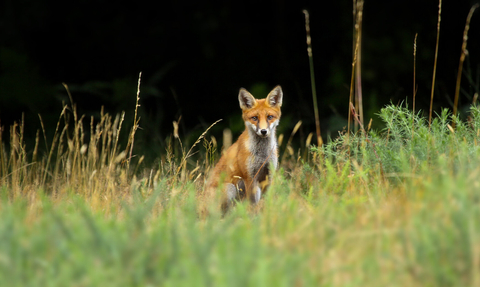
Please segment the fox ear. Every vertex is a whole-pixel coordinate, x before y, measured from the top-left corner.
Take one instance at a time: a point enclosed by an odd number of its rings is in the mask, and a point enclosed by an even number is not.
[[[256,101],[252,94],[249,93],[246,89],[242,88],[241,88],[239,92],[239,96],[238,96],[241,109],[244,110],[249,109],[255,106],[256,102]]]
[[[278,85],[269,93],[266,99],[267,103],[272,107],[281,107],[282,105],[283,96],[283,92],[280,85]]]

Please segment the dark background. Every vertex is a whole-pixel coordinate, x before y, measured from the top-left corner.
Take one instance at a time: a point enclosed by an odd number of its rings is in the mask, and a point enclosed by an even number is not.
[[[300,119],[304,123],[299,136],[304,139],[307,134],[315,130],[312,103],[310,78],[305,38],[305,22],[302,9],[309,9],[319,109],[324,139],[333,136],[346,125],[352,57],[352,1],[196,1],[189,4],[178,1],[116,1],[89,0],[66,3],[49,0],[3,0],[0,5],[0,124],[4,127],[3,138],[7,137],[8,126],[25,115],[27,137],[33,137],[39,126],[39,112],[47,125],[46,130],[53,133],[64,102],[69,103],[68,95],[61,83],[67,83],[81,114],[98,118],[101,106],[113,115],[124,110],[131,119],[135,106],[138,72],[143,71],[139,110],[141,118],[137,144],[151,147],[161,153],[165,140],[173,131],[172,122],[181,116],[180,133],[190,143],[216,119],[225,119],[211,131],[219,139],[222,128],[231,127],[236,136],[243,128],[237,98],[239,87],[245,87],[257,97],[264,97],[277,84],[282,85],[284,92],[283,114],[279,132],[289,133]],[[363,20],[362,77],[365,117],[367,122],[371,117],[378,128],[382,125],[375,115],[386,104],[412,103],[413,77],[413,40],[417,32],[417,107],[428,112],[435,50],[438,1],[400,1],[366,0]],[[443,2],[434,110],[452,106],[465,22],[470,7],[478,1],[448,1]],[[468,105],[479,88],[480,66],[480,8],[472,18],[468,41],[469,56],[465,61],[460,102],[463,108]]]

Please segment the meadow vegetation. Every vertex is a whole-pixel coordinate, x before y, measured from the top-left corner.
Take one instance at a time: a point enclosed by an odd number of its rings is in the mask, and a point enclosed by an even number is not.
[[[467,115],[462,118],[446,109],[432,117],[403,105],[388,105],[381,109],[374,120],[382,122],[384,129],[374,130],[364,124],[361,108],[360,59],[361,9],[359,11],[349,106],[349,122],[356,122],[356,128],[348,129],[319,147],[311,145],[312,133],[303,144],[297,139],[298,123],[289,135],[279,134],[280,162],[267,193],[257,206],[240,201],[223,217],[218,202],[205,201],[203,190],[210,171],[219,157],[222,149],[208,129],[193,143],[183,142],[178,133],[179,125],[174,121],[172,136],[165,142],[166,149],[153,165],[135,148],[135,134],[140,123],[137,117],[139,88],[133,124],[127,131],[124,114],[113,116],[102,111],[99,117],[87,118],[78,114],[74,103],[64,106],[52,137],[47,136],[47,126],[38,131],[33,147],[26,144],[23,121],[8,128],[0,127],[0,286],[480,286],[480,109],[475,105],[476,95]],[[206,204],[210,213],[200,212]],[[321,129],[317,124],[317,142]],[[232,142],[227,136],[222,142]]]
[[[266,196],[256,208],[241,201],[223,219],[216,205],[211,206],[208,217],[199,216],[198,208],[207,174],[219,152],[207,133],[202,136],[189,153],[176,138],[154,168],[143,165],[141,156],[129,155],[131,142],[123,146],[117,140],[122,129],[122,117],[103,114],[100,120],[91,120],[89,131],[84,130],[84,118],[76,116],[74,108],[64,108],[53,140],[44,139],[49,151],[39,153],[41,132],[34,148],[26,147],[22,139],[22,124],[12,126],[7,141],[3,132],[0,148],[1,179],[0,196],[0,282],[6,286],[90,286],[94,285],[169,286],[242,286],[246,285],[281,286],[476,286],[480,283],[480,171],[479,164],[480,110],[472,105],[468,119],[462,121],[445,110],[434,119],[430,127],[427,119],[403,106],[388,105],[378,113],[386,128],[378,131],[360,129],[357,133],[343,133],[321,147],[304,147],[295,152],[290,140],[282,143],[281,165]],[[192,157],[192,150],[201,151]]]

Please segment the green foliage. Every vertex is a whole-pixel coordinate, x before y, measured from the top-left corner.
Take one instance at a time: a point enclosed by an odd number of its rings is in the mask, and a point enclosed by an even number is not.
[[[148,285],[177,286],[181,285],[200,286],[234,286],[276,284],[291,286],[299,276],[305,257],[299,254],[285,255],[262,239],[262,228],[245,214],[240,219],[233,215],[222,221],[216,220],[203,224],[197,220],[194,200],[173,200],[160,210],[157,205],[160,196],[154,196],[145,202],[136,202],[135,206],[125,206],[117,217],[106,217],[100,212],[93,212],[83,200],[65,201],[55,205],[46,197],[36,202],[37,206],[29,209],[27,200],[17,200],[12,203],[3,203],[0,212],[3,219],[0,224],[1,238],[0,247],[1,261],[0,282],[6,286],[22,285],[27,286],[64,286],[68,285],[93,286],[105,285],[110,286],[143,286]],[[166,186],[162,185],[157,192],[161,194]],[[185,197],[194,199],[194,192]]]
[[[478,144],[480,110],[472,106],[470,121],[460,121],[445,111],[428,127],[426,120],[402,107],[386,106],[379,114],[386,126],[385,130],[345,134],[321,147],[313,148],[308,158],[295,161],[293,155],[285,157],[262,201],[256,207],[247,202],[239,202],[223,218],[215,202],[206,218],[199,213],[205,177],[201,175],[210,169],[216,146],[203,139],[204,161],[192,169],[182,164],[188,155],[171,154],[161,162],[158,171],[152,170],[128,179],[130,172],[125,165],[116,162],[120,152],[114,143],[102,153],[89,155],[99,143],[90,141],[87,152],[71,137],[68,149],[58,149],[58,166],[68,166],[68,158],[73,164],[68,172],[56,171],[55,176],[47,176],[44,184],[34,184],[45,171],[55,170],[44,165],[42,169],[31,167],[23,145],[12,151],[2,150],[2,178],[0,193],[0,286],[11,286],[322,286],[478,286],[480,279],[478,272],[480,257],[480,176]],[[104,125],[97,128],[106,132],[119,129],[119,125]],[[15,135],[12,140],[22,142]],[[46,161],[39,156],[39,164]]]
[[[322,149],[314,148],[313,151],[323,158],[322,166],[331,172],[333,162],[338,167],[341,163],[343,167],[353,160],[362,164],[363,169],[376,170],[379,174],[384,172],[383,176],[399,178],[408,173],[416,174],[427,169],[439,170],[439,160],[445,157],[450,165],[448,170],[457,171],[462,168],[472,169],[476,167],[476,158],[480,150],[477,142],[479,137],[480,129],[480,114],[477,107],[472,106],[469,121],[461,121],[446,109],[428,126],[428,121],[420,116],[420,112],[415,115],[405,107],[390,105],[380,110],[379,116],[386,126],[382,132],[371,131],[366,134],[363,130],[357,135],[343,135],[327,144]]]

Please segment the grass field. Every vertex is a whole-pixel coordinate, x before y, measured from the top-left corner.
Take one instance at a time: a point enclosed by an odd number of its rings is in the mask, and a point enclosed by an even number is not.
[[[280,163],[267,194],[256,207],[241,201],[222,218],[217,200],[209,205],[204,198],[203,191],[208,174],[218,158],[221,148],[206,130],[194,143],[181,142],[176,122],[162,158],[148,160],[135,148],[135,133],[139,125],[137,114],[139,92],[132,129],[125,131],[124,114],[114,116],[101,112],[100,118],[78,116],[74,105],[64,107],[51,139],[43,125],[33,146],[26,145],[23,122],[0,132],[0,286],[423,286],[480,286],[480,109],[473,104],[466,119],[459,119],[446,109],[431,120],[431,111],[415,112],[404,106],[388,105],[378,112],[378,121],[382,121],[385,130],[364,130],[361,93],[360,44],[363,1],[359,1],[355,29],[356,39],[349,104],[354,102],[359,114],[349,113],[349,121],[360,124],[319,147],[311,146],[312,133],[303,144],[295,136],[299,123],[289,135],[279,135]],[[463,61],[461,57],[454,108],[456,111]],[[431,101],[433,102],[436,60],[435,56]],[[318,113],[315,109],[317,136],[320,132]],[[313,69],[311,64],[312,91],[315,91]],[[462,57],[467,49],[465,36]],[[207,204],[208,216],[203,211]]]
[[[130,141],[122,149],[117,137],[122,130],[122,117],[103,116],[86,130],[73,108],[64,110],[53,140],[44,139],[48,152],[24,145],[21,125],[12,127],[8,141],[4,130],[0,150],[0,286],[480,286],[480,110],[473,105],[468,120],[460,121],[445,111],[434,119],[430,128],[427,120],[404,107],[390,105],[378,112],[387,129],[381,131],[359,131],[355,134],[344,134],[323,146],[294,151],[290,141],[283,141],[280,167],[266,196],[257,207],[240,202],[222,219],[216,205],[210,206],[210,215],[204,218],[198,212],[206,174],[218,154],[208,137],[201,138],[193,148],[180,146],[178,139],[152,169],[145,168],[141,155],[130,158]],[[42,133],[38,133],[37,146],[42,144]]]

